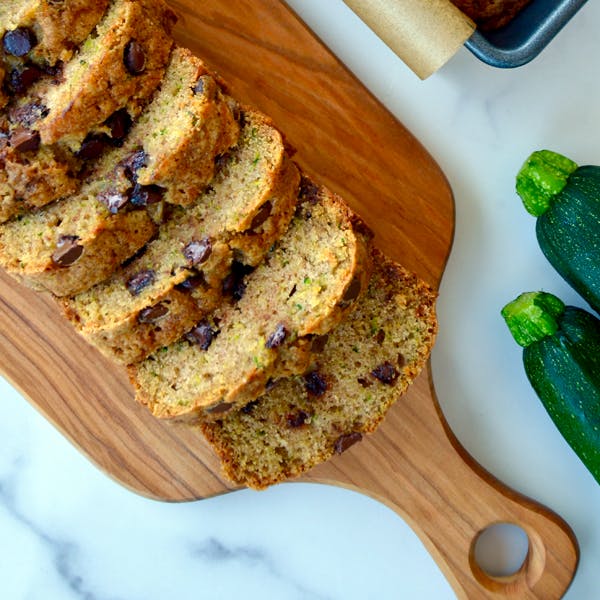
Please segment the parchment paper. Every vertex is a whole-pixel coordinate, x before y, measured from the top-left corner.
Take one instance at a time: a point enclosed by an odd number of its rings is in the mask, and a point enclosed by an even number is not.
[[[422,80],[429,77],[450,59],[471,35],[475,28],[475,24],[448,0],[343,0]]]

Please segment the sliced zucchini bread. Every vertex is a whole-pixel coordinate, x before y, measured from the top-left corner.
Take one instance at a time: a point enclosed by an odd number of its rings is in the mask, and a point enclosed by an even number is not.
[[[67,63],[51,68],[41,68],[32,63],[13,68],[5,77],[12,99],[2,120],[1,133],[5,140],[0,156],[4,168],[0,172],[0,223],[33,207],[39,207],[77,191],[80,183],[80,172],[104,148],[98,142],[106,141],[108,145],[120,145],[132,119],[139,114],[161,82],[173,44],[169,34],[174,21],[171,11],[159,0],[114,0],[107,11]],[[7,39],[16,32],[28,32],[32,54],[37,50],[37,37],[34,31],[43,23],[52,28],[50,16],[61,17],[52,12],[46,2],[28,2],[21,22],[31,22],[31,27],[6,32],[3,37],[5,56]],[[69,15],[87,28],[102,14],[99,10],[81,9],[80,22],[76,10],[79,3],[68,2],[62,10],[63,25],[67,26]],[[47,15],[32,13],[32,7],[46,10]]]
[[[191,188],[205,188],[213,171],[215,158],[237,141],[239,130],[237,106],[221,93],[201,62],[185,51],[178,51],[173,54],[163,85],[121,147],[112,149],[100,159],[80,193],[0,226],[0,266],[34,288],[47,290],[58,296],[70,296],[81,292],[109,277],[123,261],[130,257],[155,235],[158,226],[152,220],[167,217],[167,212],[160,210],[165,198],[183,196],[177,171],[186,167],[185,185]],[[162,165],[155,172],[161,176],[159,184],[141,185],[137,175],[155,160]],[[155,145],[155,139],[174,122],[187,125],[175,128],[161,146]],[[178,109],[173,115],[165,110],[165,105],[170,102]],[[196,170],[193,162],[206,164],[204,168]],[[182,155],[194,160],[184,165]],[[203,83],[202,88],[197,87],[198,74]]]
[[[158,236],[149,243],[141,255],[116,272],[110,279],[64,302],[66,314],[83,336],[107,355],[120,362],[128,364],[140,361],[159,348],[175,341],[216,308],[223,299],[227,281],[235,268],[234,262],[255,267],[268,252],[273,243],[283,235],[294,213],[300,177],[297,169],[287,154],[282,136],[267,117],[256,111],[248,109],[242,115],[243,126],[238,146],[220,160],[220,169],[204,194],[190,208],[176,208],[171,219],[159,228]]]
[[[130,374],[137,391],[137,398],[157,417],[191,421],[216,417],[234,408],[243,406],[263,393],[273,379],[289,374],[303,372],[308,365],[314,338],[329,332],[351,308],[367,285],[371,264],[369,252],[371,233],[338,197],[304,178],[297,211],[286,234],[254,272],[249,275],[240,290],[239,300],[218,310],[211,319],[200,322],[185,338],[155,353],[141,363],[130,367]]]
[[[289,478],[297,477],[312,467],[349,448],[366,434],[374,431],[394,402],[400,397],[422,369],[430,353],[437,329],[435,313],[435,294],[425,283],[375,250],[373,260],[375,267],[367,292],[357,303],[356,309],[332,332],[306,374],[280,380],[264,395],[240,410],[201,424],[201,429],[220,458],[227,477],[238,484],[260,489]]]

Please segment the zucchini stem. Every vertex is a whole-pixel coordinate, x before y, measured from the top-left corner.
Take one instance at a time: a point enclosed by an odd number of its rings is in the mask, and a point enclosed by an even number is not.
[[[558,320],[565,310],[565,304],[558,298],[552,294],[544,292],[527,292],[522,294],[503,308],[501,313],[515,341],[521,346],[525,347],[555,333],[559,328]]]
[[[532,215],[537,217],[543,214],[548,208],[556,195],[560,193],[566,184],[569,177],[578,167],[576,163],[561,154],[547,150],[541,150],[532,153],[520,169],[516,179],[516,190],[521,198],[526,209]]]

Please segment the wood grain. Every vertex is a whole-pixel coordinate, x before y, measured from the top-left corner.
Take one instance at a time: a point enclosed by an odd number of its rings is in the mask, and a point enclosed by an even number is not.
[[[340,63],[280,0],[175,1],[171,3],[181,17],[175,37],[218,69],[239,99],[257,105],[275,119],[298,152],[296,158],[305,170],[343,195],[374,229],[379,247],[437,287],[450,250],[454,226],[453,195],[442,172],[420,144]],[[313,470],[304,481],[327,482],[360,490],[388,504],[411,524],[442,569],[460,598],[560,598],[573,578],[578,559],[577,543],[570,529],[556,514],[504,487],[469,457],[450,431],[436,401],[428,366],[406,395],[395,406],[379,431],[343,455]],[[158,499],[178,501],[209,497],[234,489],[222,476],[218,462],[202,439],[192,429],[157,421],[135,402],[125,374],[83,342],[60,315],[51,298],[34,294],[0,273],[0,367],[4,375],[100,469],[135,492]],[[473,561],[473,543],[484,528],[501,520],[521,525],[529,534],[530,552],[522,570],[507,580],[491,579]]]

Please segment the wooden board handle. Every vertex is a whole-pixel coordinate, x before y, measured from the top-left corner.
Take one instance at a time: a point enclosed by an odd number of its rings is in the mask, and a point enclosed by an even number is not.
[[[415,383],[409,398],[405,396],[390,412],[377,433],[330,463],[317,468],[307,479],[340,484],[380,500],[402,516],[418,535],[441,569],[460,598],[507,598],[551,600],[561,598],[570,584],[577,568],[579,554],[577,541],[569,526],[555,513],[506,487],[476,463],[460,444],[451,431],[441,411],[431,384],[430,367]],[[509,523],[522,527],[529,539],[528,555],[521,569],[512,576],[500,579],[489,576],[477,565],[474,555],[475,542],[484,529],[499,523]],[[409,399],[411,407],[402,404]]]

